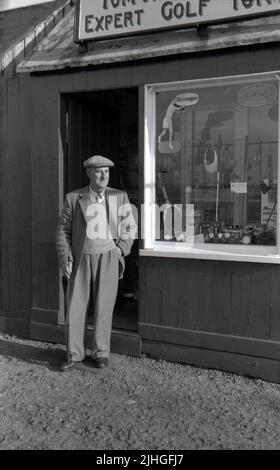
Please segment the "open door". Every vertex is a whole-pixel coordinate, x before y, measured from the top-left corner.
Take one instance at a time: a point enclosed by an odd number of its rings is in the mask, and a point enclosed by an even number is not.
[[[83,167],[83,161],[95,154],[100,154],[106,156],[115,162],[115,166],[110,172],[110,186],[125,190],[128,194],[131,203],[138,205],[138,177],[137,166],[138,160],[137,156],[138,150],[138,91],[135,89],[100,92],[91,92],[66,95],[66,117],[68,132],[64,166],[64,189],[65,193],[85,186],[90,182]],[[126,257],[126,268],[124,277],[120,282],[119,291],[113,318],[113,329],[133,331],[137,331],[138,311],[138,244],[135,240],[130,257]],[[91,323],[93,314],[90,300],[88,315],[88,322]]]

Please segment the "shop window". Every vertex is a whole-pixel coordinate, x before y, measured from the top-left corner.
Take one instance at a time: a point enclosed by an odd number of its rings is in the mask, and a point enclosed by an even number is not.
[[[219,253],[222,257],[227,253],[243,255],[269,255],[278,256],[278,209],[277,205],[278,183],[278,140],[279,78],[276,73],[257,75],[146,86],[145,198],[145,249],[165,250],[198,253]]]

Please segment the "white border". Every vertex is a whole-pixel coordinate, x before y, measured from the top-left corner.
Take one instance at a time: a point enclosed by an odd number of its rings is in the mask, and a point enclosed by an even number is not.
[[[235,246],[231,245],[226,252],[225,246],[216,245],[215,250],[208,249],[196,249],[182,246],[183,243],[154,241],[155,227],[155,222],[154,211],[149,208],[154,206],[155,190],[155,92],[171,91],[185,87],[189,90],[201,84],[214,85],[219,86],[221,81],[238,83],[238,80],[242,81],[247,78],[254,82],[258,83],[272,76],[278,79],[278,91],[280,83],[280,71],[269,72],[209,78],[190,80],[185,80],[174,82],[145,84],[145,102],[144,159],[144,249],[140,250],[140,256],[150,256],[176,258],[201,259],[231,261],[265,263],[280,264],[280,203],[277,204],[277,243],[276,247],[258,247],[263,252],[259,254],[252,252],[257,247],[240,246]],[[280,202],[280,147],[279,143],[280,137],[280,118],[278,124],[278,172],[277,201]],[[280,117],[280,98],[278,104]],[[241,252],[246,250],[246,254]]]
[[[228,253],[223,254],[218,252],[214,252],[208,251],[203,253],[203,252],[198,250],[186,251],[178,251],[180,250],[173,251],[167,250],[144,249],[140,249],[139,252],[140,256],[149,257],[175,258],[188,259],[193,259],[225,261],[250,262],[257,263],[276,264],[280,264],[280,255],[247,255]]]
[[[169,19],[165,18],[161,11],[164,5],[160,2],[144,0],[145,4],[141,6],[140,1],[137,6],[142,13],[141,20],[128,25],[119,24],[118,26],[112,21],[118,14],[120,20],[127,11],[128,5],[123,5],[122,2],[114,7],[110,3],[105,9],[102,0],[78,0],[77,7],[79,10],[79,22],[76,27],[76,34],[78,41],[85,41],[98,40],[150,33],[169,31],[187,28],[195,28],[200,25],[209,25],[222,24],[229,21],[237,21],[270,15],[275,15],[280,11],[279,0],[273,0],[274,4],[267,4],[256,5],[253,0],[250,9],[240,2],[237,9],[233,3],[233,0],[206,0],[205,6],[203,0],[199,6],[199,0],[191,0],[187,2],[182,2],[183,10],[182,14],[175,14],[174,9],[177,5],[172,5],[173,1],[169,2],[173,13]],[[95,28],[95,21],[93,27],[90,31],[86,31],[85,22],[86,17],[104,18],[108,15],[111,19],[110,26],[108,27]],[[183,3],[187,3],[190,10],[184,7]],[[199,12],[201,6],[203,11]],[[134,1],[134,10],[136,6]]]

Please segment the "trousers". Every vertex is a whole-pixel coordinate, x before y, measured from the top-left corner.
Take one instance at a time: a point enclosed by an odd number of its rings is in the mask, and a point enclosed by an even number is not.
[[[94,359],[100,357],[108,357],[110,353],[110,342],[113,312],[116,300],[118,288],[119,259],[118,250],[114,249],[102,254],[83,254],[73,283],[70,282],[68,313],[68,353],[72,361],[82,361],[85,357],[85,344],[87,312],[91,290],[92,292],[94,314],[93,321],[93,331],[91,349],[91,354]]]

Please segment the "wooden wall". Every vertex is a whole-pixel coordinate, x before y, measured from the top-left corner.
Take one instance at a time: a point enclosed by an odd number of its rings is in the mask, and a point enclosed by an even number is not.
[[[3,174],[5,167],[5,161],[4,157],[5,153],[6,135],[6,101],[5,80],[0,76],[0,143],[2,151],[0,153],[0,248],[3,244],[3,229],[4,223],[3,200]],[[3,287],[4,289],[3,280],[3,272],[4,274],[3,265],[3,251],[4,250],[0,249],[0,312],[4,311],[3,310]]]
[[[62,201],[63,149],[60,126],[62,94],[138,86],[140,91],[139,116],[139,191],[143,199],[143,84],[150,83],[243,74],[275,70],[280,66],[278,45],[235,49],[173,57],[161,61],[156,59],[132,63],[45,74],[23,75],[7,80],[8,119],[5,157],[1,163],[5,173],[3,208],[5,227],[2,270],[5,274],[1,279],[2,305],[2,318],[21,313],[22,318],[29,310],[34,328],[41,324],[56,325],[61,299],[54,243],[54,232]],[[159,357],[210,367],[216,367],[273,380],[280,380],[280,322],[278,311],[280,304],[280,266],[217,261],[142,258],[140,264],[140,293],[139,330],[142,336],[144,352]]]
[[[32,285],[31,262],[32,257],[31,202],[31,173],[30,140],[29,132],[30,126],[30,102],[28,77],[24,76],[19,78],[1,79],[1,196],[1,309],[0,326],[7,331],[19,331],[25,336],[29,336],[30,322],[30,307],[32,303]]]
[[[144,258],[140,262],[141,288],[141,295],[139,331],[143,340],[143,351],[154,356],[209,367],[216,367],[249,375],[264,377],[270,380],[280,380],[280,364],[275,362],[280,360],[280,324],[279,317],[280,295],[280,266],[232,262],[172,259]],[[270,368],[263,361],[271,361]],[[217,357],[218,352],[224,356]],[[229,360],[229,354],[233,355]]]

